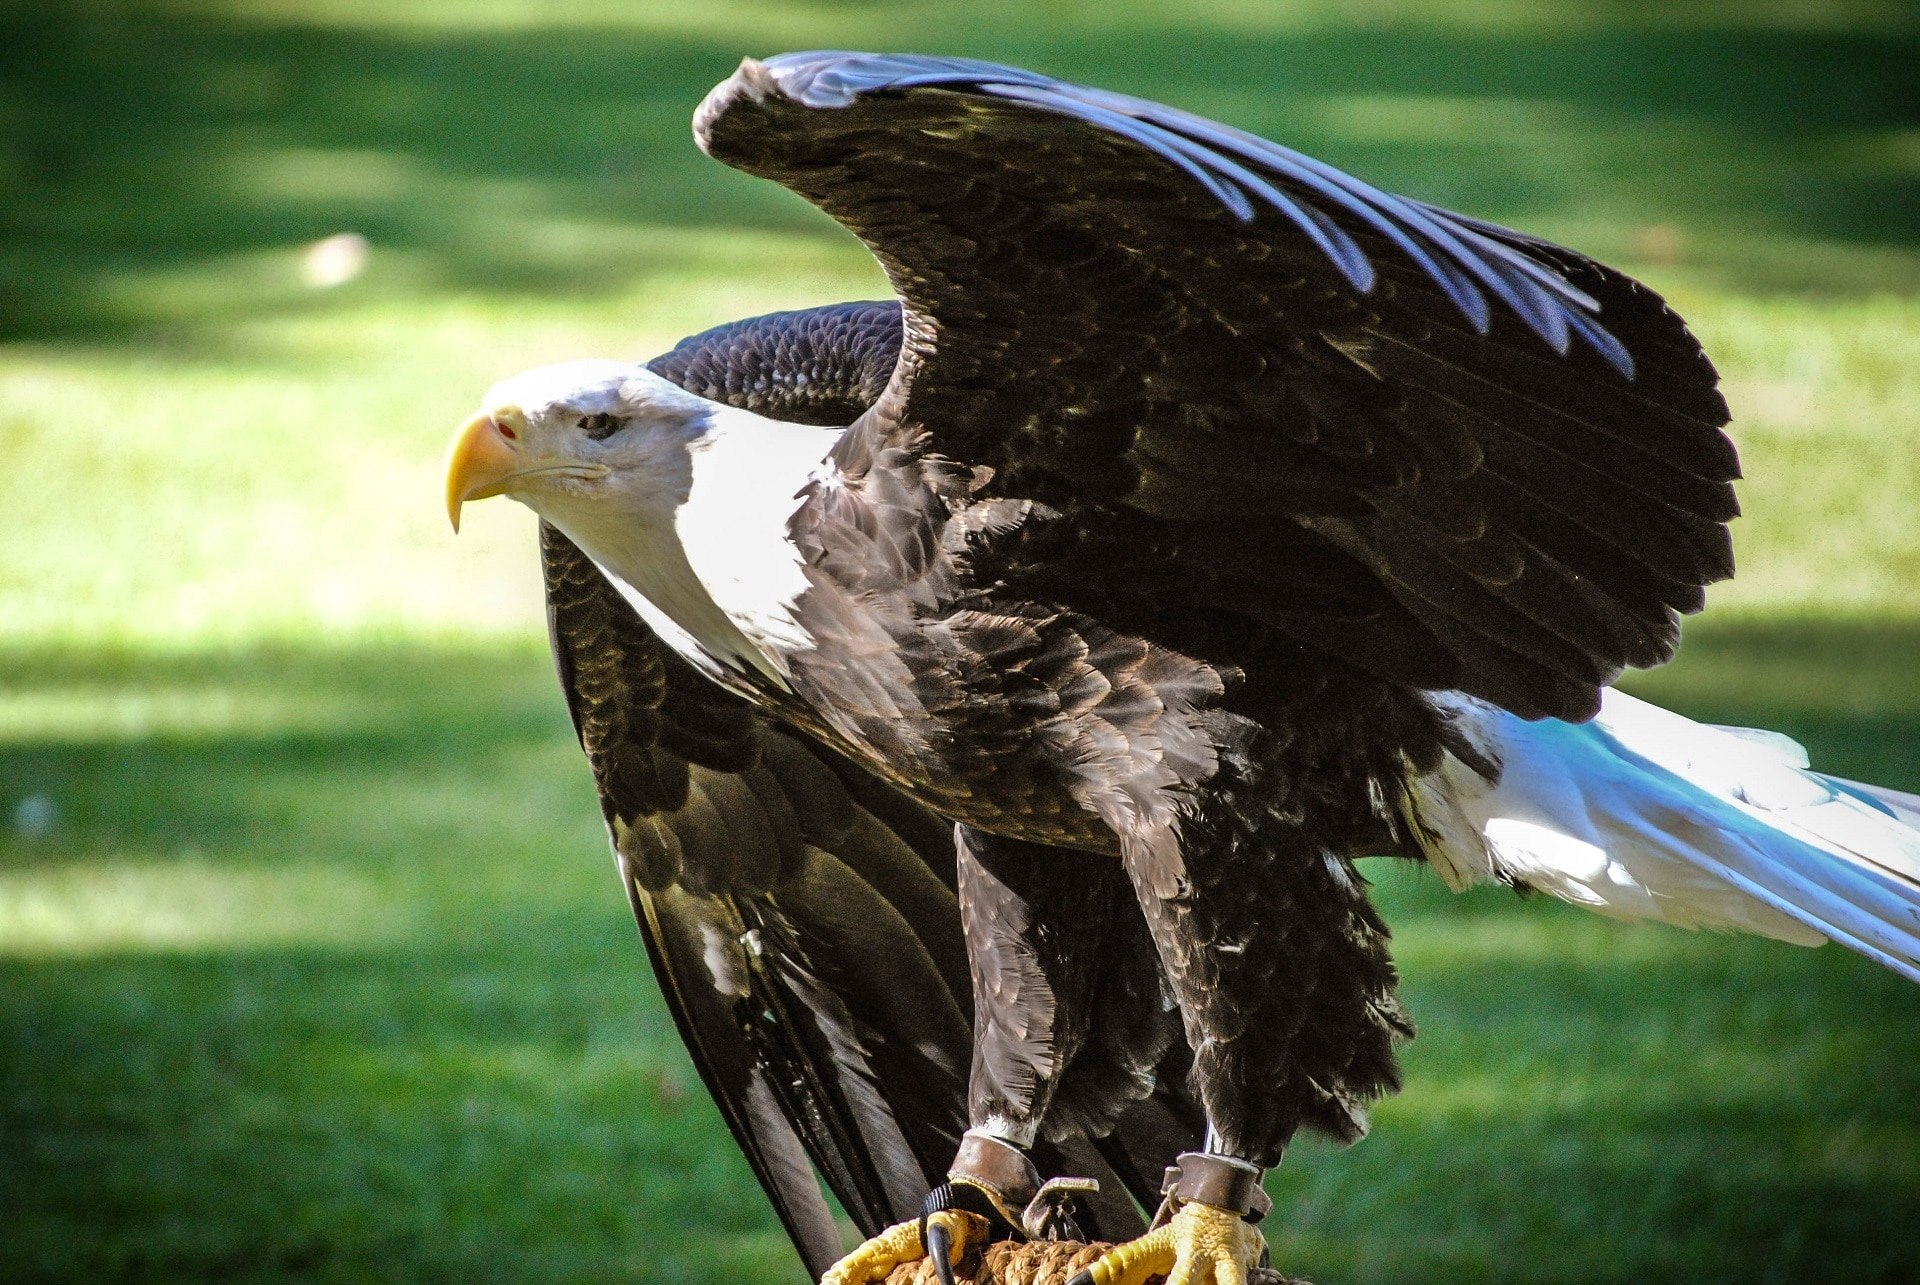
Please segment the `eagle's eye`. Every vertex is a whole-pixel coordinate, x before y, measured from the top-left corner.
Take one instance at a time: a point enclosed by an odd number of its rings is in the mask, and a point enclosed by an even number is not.
[[[602,412],[585,415],[579,422],[579,427],[586,435],[595,440],[604,440],[622,426],[622,420],[614,414]]]

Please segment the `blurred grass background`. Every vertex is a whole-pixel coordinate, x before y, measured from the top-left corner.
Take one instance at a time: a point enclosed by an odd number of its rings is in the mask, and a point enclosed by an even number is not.
[[[1739,581],[1719,589],[1678,663],[1631,686],[1695,716],[1785,729],[1834,771],[1920,789],[1920,25],[1898,0],[1739,0],[1647,6],[1628,0],[1187,0],[637,4],[608,0],[0,0],[0,824],[0,1113],[0,1281],[789,1281],[798,1269],[676,1044],[607,864],[590,789],[544,659],[529,514],[479,505],[456,546],[436,500],[443,437],[494,378],[561,357],[650,354],[695,328],[758,311],[886,292],[864,251],[788,194],[707,163],[687,141],[690,108],[743,54],[822,46],[910,48],[997,58],[1177,103],[1271,135],[1389,187],[1558,238],[1638,272],[1678,303],[1723,369],[1747,469]],[[1503,894],[1450,899],[1428,878],[1378,870],[1422,1036],[1371,1140],[1346,1153],[1304,1143],[1274,1177],[1276,1261],[1323,1281],[1920,1280],[1920,994],[1853,955],[1620,926]],[[365,271],[332,289],[311,285],[313,242],[345,232],[367,239]]]

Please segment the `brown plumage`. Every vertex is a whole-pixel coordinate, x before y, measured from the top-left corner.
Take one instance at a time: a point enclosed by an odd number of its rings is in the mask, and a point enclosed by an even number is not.
[[[747,674],[723,691],[654,639],[592,563],[551,527],[543,531],[555,652],[644,936],[693,1056],[812,1271],[839,1255],[809,1160],[866,1232],[915,1213],[970,1123],[1032,1136],[1041,1171],[1102,1177],[1086,1231],[1129,1235],[1175,1153],[1201,1145],[1267,1167],[1302,1125],[1352,1139],[1370,1100],[1396,1083],[1392,1046],[1412,1030],[1397,1006],[1387,936],[1351,860],[1366,853],[1418,854],[1394,800],[1441,755],[1449,733],[1423,692],[1459,690],[1526,717],[1586,718],[1622,667],[1664,662],[1707,583],[1729,574],[1735,462],[1712,369],[1678,318],[1640,284],[1568,251],[1381,193],[1196,119],[980,63],[800,54],[743,68],[700,107],[695,137],[714,158],[795,189],[866,241],[901,297],[741,321],[690,339],[650,367],[691,392],[779,420],[849,427],[788,526],[809,586],[793,607],[810,644],[788,656],[789,684]]]

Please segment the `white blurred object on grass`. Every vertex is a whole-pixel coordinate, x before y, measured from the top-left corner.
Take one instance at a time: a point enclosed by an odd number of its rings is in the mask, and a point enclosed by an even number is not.
[[[343,232],[313,242],[302,250],[300,272],[303,283],[314,288],[331,288],[351,282],[365,270],[370,254],[370,243],[362,234]]]
[[[12,827],[16,834],[24,838],[37,840],[47,837],[53,830],[59,818],[57,805],[51,797],[42,792],[23,797],[14,808],[12,819]]]

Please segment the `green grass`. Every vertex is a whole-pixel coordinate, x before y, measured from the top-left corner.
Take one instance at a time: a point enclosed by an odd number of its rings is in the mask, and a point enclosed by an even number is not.
[[[0,843],[0,1205],[8,1231],[0,1273],[6,1280],[791,1280],[783,1241],[676,1045],[603,854],[593,803],[537,646],[508,643],[198,651],[16,651],[0,746],[0,780],[59,802],[53,833]],[[1325,1279],[1907,1279],[1920,1265],[1909,1214],[1920,1194],[1920,1005],[1911,987],[1848,954],[1613,925],[1568,908],[1489,893],[1457,900],[1430,879],[1377,869],[1423,1036],[1408,1051],[1408,1090],[1381,1108],[1375,1137],[1348,1153],[1305,1144],[1274,1179],[1280,1261]],[[1656,694],[1700,713],[1789,727],[1839,770],[1881,779],[1920,780],[1920,629],[1793,626],[1702,630],[1697,656],[1669,671]],[[1848,676],[1857,664],[1887,684],[1885,698],[1859,704]],[[1743,688],[1796,689],[1757,705]]]
[[[456,544],[435,501],[442,441],[490,381],[546,359],[651,352],[715,320],[886,290],[864,252],[790,196],[705,162],[686,139],[690,106],[745,53],[821,45],[913,47],[1016,60],[1225,116],[1413,194],[1560,237],[1641,273],[1678,302],[1724,371],[1747,470],[1739,581],[1719,589],[1680,662],[1634,687],[1696,716],[1781,728],[1837,772],[1920,788],[1920,122],[1910,88],[1920,30],[1900,3],[1700,3],[1648,13],[1624,0],[1212,3],[634,5],[605,0],[0,1],[0,819],[50,801],[53,824],[0,831],[0,1281],[792,1280],[792,1258],[676,1045],[606,861],[593,802],[544,659],[528,518],[510,505],[476,505]],[[1611,925],[1557,904],[1445,894],[1432,879],[1377,870],[1422,1035],[1371,1140],[1345,1153],[1304,1143],[1274,1177],[1278,1260],[1323,1280],[1910,1280],[1920,1276],[1920,993],[1849,954]],[[367,273],[331,291],[301,284],[301,248],[340,230],[372,241]]]

